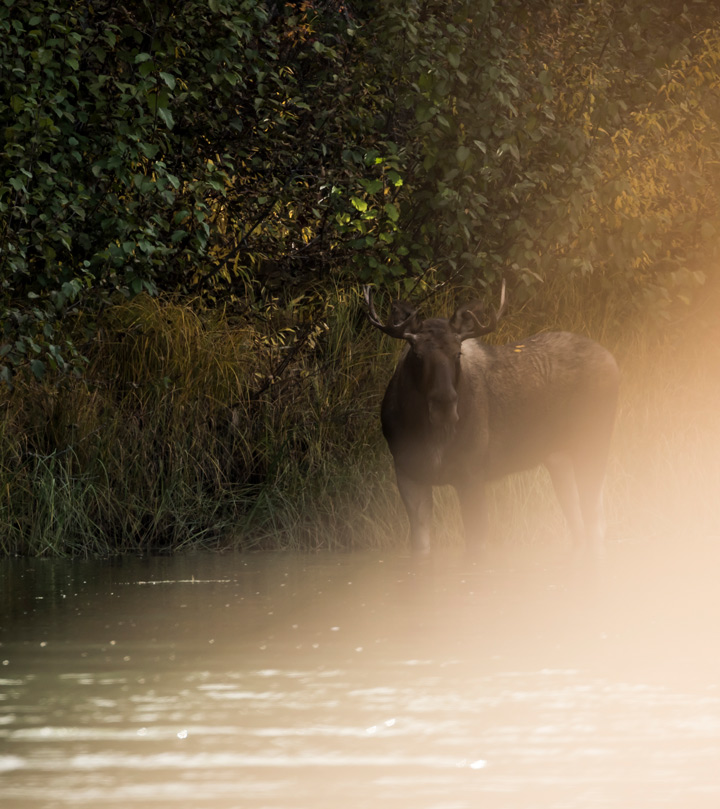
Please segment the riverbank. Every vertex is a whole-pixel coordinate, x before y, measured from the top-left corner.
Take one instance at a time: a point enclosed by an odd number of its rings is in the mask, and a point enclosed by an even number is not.
[[[367,326],[358,294],[337,290],[311,325],[297,326],[290,311],[277,313],[269,332],[226,313],[200,314],[187,304],[141,296],[107,311],[97,338],[88,349],[89,364],[84,379],[68,376],[56,384],[22,381],[2,395],[3,417],[0,438],[0,554],[85,556],[220,549],[327,549],[403,547],[406,521],[395,491],[390,459],[379,431],[378,407],[399,346]],[[663,321],[648,315],[619,318],[610,293],[599,307],[571,289],[546,289],[544,300],[512,307],[494,340],[518,339],[536,330],[563,329],[588,333],[615,352],[623,372],[621,399],[606,492],[610,540],[664,534],[720,535],[720,518],[713,500],[720,487],[720,420],[715,407],[720,397],[720,332],[715,321],[719,294],[710,290],[702,302]],[[502,481],[493,487],[493,527],[498,542],[565,542],[565,530],[543,470]],[[461,542],[453,493],[438,493],[436,541],[439,546]],[[451,304],[439,302],[431,307],[441,312]]]

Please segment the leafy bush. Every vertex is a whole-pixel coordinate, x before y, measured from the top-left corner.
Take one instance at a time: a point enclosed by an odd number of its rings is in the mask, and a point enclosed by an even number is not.
[[[718,43],[713,4],[699,0],[681,11],[671,2],[528,3],[456,0],[436,5],[407,0],[345,6],[333,0],[279,4],[248,0],[191,0],[118,6],[105,0],[83,4],[66,0],[5,0],[0,6],[0,115],[4,121],[0,165],[0,278],[2,282],[2,377],[9,382],[14,367],[29,367],[39,379],[49,369],[80,368],[85,342],[72,339],[78,313],[88,341],[95,335],[97,311],[120,295],[168,292],[257,314],[273,295],[300,301],[308,290],[363,281],[411,289],[420,278],[482,287],[504,276],[529,294],[549,275],[595,274],[599,282],[626,285],[629,298],[686,296],[702,278],[687,271],[690,252],[716,234],[719,142],[716,104]]]

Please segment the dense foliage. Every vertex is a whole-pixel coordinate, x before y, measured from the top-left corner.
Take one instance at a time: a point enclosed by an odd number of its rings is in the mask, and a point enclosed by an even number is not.
[[[191,0],[118,4],[103,0],[4,0],[0,5],[0,278],[2,282],[3,376],[28,363],[36,375],[77,363],[96,333],[98,309],[119,294],[171,292],[250,307],[280,289],[290,300],[338,279],[345,284],[421,278],[484,285],[502,275],[529,287],[553,273],[595,273],[636,293],[640,287],[666,297],[702,279],[687,273],[687,254],[716,231],[719,145],[717,89],[720,43],[713,3],[625,0],[530,2],[384,0],[344,5],[340,0]]]

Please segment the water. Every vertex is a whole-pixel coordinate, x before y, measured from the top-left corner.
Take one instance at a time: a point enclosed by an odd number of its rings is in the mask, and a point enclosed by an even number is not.
[[[630,543],[614,545],[601,568],[579,564],[556,550],[497,551],[476,565],[449,551],[419,565],[405,556],[380,554],[203,556],[82,563],[13,560],[0,567],[0,806],[27,809],[61,807],[169,807],[261,809],[526,809],[601,807],[714,807],[720,804],[720,590],[717,586],[718,541],[672,548]]]

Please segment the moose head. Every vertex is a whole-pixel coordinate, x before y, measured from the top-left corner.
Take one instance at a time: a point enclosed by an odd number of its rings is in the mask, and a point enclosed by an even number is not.
[[[363,287],[368,310],[368,317],[373,326],[389,336],[407,341],[409,347],[404,359],[407,370],[424,396],[431,427],[437,431],[449,432],[458,421],[458,388],[461,372],[462,343],[468,339],[480,337],[495,330],[505,306],[505,283],[503,282],[499,307],[486,317],[484,304],[479,300],[459,306],[450,318],[420,318],[417,309],[402,300],[393,302],[387,323],[382,324],[375,310],[370,286]]]

